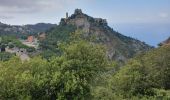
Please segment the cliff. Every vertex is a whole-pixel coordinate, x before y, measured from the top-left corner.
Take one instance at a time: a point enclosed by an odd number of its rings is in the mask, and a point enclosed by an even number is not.
[[[170,36],[169,38],[159,44],[160,46],[169,45],[170,45]]]
[[[74,13],[70,16],[69,17],[67,12],[66,15],[66,17],[61,19],[60,24],[55,28],[50,31],[49,32],[47,38],[48,36],[49,41],[54,40],[54,41],[58,41],[62,40],[60,38],[63,40],[67,38],[64,36],[70,36],[67,34],[71,33],[73,30],[74,29],[69,29],[69,25],[75,26],[76,29],[81,29],[86,37],[93,35],[93,36],[95,35],[97,43],[99,43],[105,45],[107,48],[107,54],[110,59],[116,60],[122,62],[126,61],[127,59],[131,58],[135,55],[142,52],[145,52],[151,49],[152,47],[140,41],[123,35],[118,32],[114,31],[111,27],[108,26],[106,19],[98,18],[94,18],[83,13],[81,9],[76,9]],[[68,31],[71,30],[72,30],[72,31]],[[48,41],[47,39],[46,41]],[[53,44],[55,44],[54,42]],[[49,46],[48,44],[47,46]]]

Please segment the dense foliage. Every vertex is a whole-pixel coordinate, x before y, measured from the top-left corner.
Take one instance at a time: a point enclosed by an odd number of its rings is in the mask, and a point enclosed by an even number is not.
[[[7,45],[12,48],[15,46],[21,48],[25,48],[26,46],[21,43],[18,39],[15,38],[17,37],[9,36],[2,36],[1,38],[0,36],[1,40],[1,42],[0,40],[1,45],[6,45],[7,47]]]
[[[134,58],[127,63],[121,70],[116,73],[112,79],[112,88],[115,93],[123,95],[124,98],[130,98],[134,96],[141,98],[144,96],[149,97],[147,98],[152,97],[163,100],[166,99],[164,100],[170,99],[170,47],[168,46],[165,46],[158,48],[149,52],[145,54],[142,54]]]
[[[68,33],[69,31],[74,29],[74,27],[70,28],[70,27],[64,31],[62,26],[58,26],[58,28],[54,33],[57,37],[52,37],[48,36],[49,40],[47,46],[42,40],[42,46],[44,50],[41,55],[42,56],[32,58],[28,61],[22,61],[18,58],[8,54],[0,53],[1,60],[0,65],[0,99],[5,100],[71,100],[135,100],[169,100],[170,98],[170,48],[168,45],[157,48],[146,53],[141,54],[128,61],[124,66],[120,67],[116,62],[109,60],[106,56],[106,51],[104,46],[97,44],[93,41],[93,37],[89,39],[83,38],[80,29],[72,33],[73,34]],[[7,37],[1,42],[5,44],[10,42],[15,43],[14,40],[8,39]],[[63,35],[60,36],[60,34],[55,32],[60,30],[66,35],[62,38]],[[67,41],[63,41],[64,37],[71,35],[71,36]],[[68,32],[65,31],[69,30]]]
[[[15,57],[8,61],[2,62],[0,64],[1,71],[0,69],[0,99],[19,99],[24,100],[22,99],[44,100],[67,99],[76,100],[83,99],[92,98],[92,87],[96,78],[97,77],[106,70],[107,67],[111,66],[105,55],[105,52],[103,47],[99,45],[95,45],[83,40],[79,41],[72,41],[66,44],[60,46],[61,51],[63,52],[61,56],[51,58],[48,62],[40,57],[33,58],[29,61],[21,62],[20,59]]]
[[[70,25],[60,25],[56,26],[57,27],[50,29],[52,30],[47,31],[47,35],[45,40],[39,42],[41,42],[40,44],[40,48],[41,46],[43,50],[50,50],[56,53],[57,52],[59,52],[55,49],[59,46],[58,45],[59,42],[68,41],[69,37],[70,37],[70,33],[74,32],[76,28],[74,26]]]
[[[22,44],[22,42],[18,39],[16,37],[10,36],[4,36],[0,37],[0,48],[3,49],[1,48],[6,48],[8,46],[10,48],[14,48],[15,47],[19,48],[23,48],[27,50],[28,52],[32,52],[35,51],[35,48],[26,46],[27,45]]]
[[[76,28],[74,26],[70,25],[59,25],[55,27],[50,29],[50,30],[47,31],[47,35],[45,40],[40,41],[40,47],[42,50],[41,54],[40,54],[43,58],[48,59],[52,57],[53,56],[57,56],[61,54],[61,52],[58,48],[58,45],[62,42],[68,42],[70,38],[71,33],[75,31]]]
[[[10,53],[4,52],[0,52],[0,61],[7,61],[8,60],[14,56],[15,55]]]

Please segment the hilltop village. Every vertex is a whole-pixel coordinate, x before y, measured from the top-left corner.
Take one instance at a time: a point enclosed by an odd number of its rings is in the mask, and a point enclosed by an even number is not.
[[[106,19],[99,18],[95,18],[83,13],[81,9],[76,9],[72,15],[66,13],[66,17],[61,19],[59,24],[44,31],[38,31],[31,32],[31,29],[23,31],[15,31],[16,33],[11,34],[11,26],[2,24],[0,22],[0,34],[2,29],[4,33],[0,35],[0,88],[0,100],[170,100],[170,38],[162,42],[159,47],[155,48],[141,41],[124,35],[116,31],[108,25]],[[32,27],[35,29],[43,28],[41,23],[38,28]]]
[[[5,52],[9,53],[14,54],[20,57],[22,61],[28,60],[31,58],[28,56],[36,53],[39,51],[39,41],[43,40],[44,38],[45,40],[46,34],[43,32],[39,33],[38,32],[38,36],[30,35],[24,39],[18,38],[14,41],[10,42],[9,42],[5,44],[3,44],[3,40],[4,41],[7,39],[3,38],[0,39],[2,43],[1,42],[2,46],[0,48],[0,52]],[[15,45],[16,40],[18,43],[22,43],[19,45],[23,45],[21,46],[19,46]],[[9,40],[11,41],[13,39]]]
[[[69,16],[67,12],[65,18],[61,18],[61,20],[58,25],[48,30],[47,33],[43,32],[39,32],[38,34],[31,35],[27,35],[23,38],[24,37],[20,37],[18,40],[25,46],[21,46],[17,49],[18,46],[13,46],[17,48],[10,48],[11,51],[12,49],[12,52],[17,52],[24,48],[26,52],[23,53],[25,54],[29,53],[28,54],[34,55],[42,51],[44,52],[43,55],[48,58],[59,53],[56,49],[58,47],[58,43],[60,42],[64,42],[68,40],[71,33],[75,32],[77,30],[81,30],[83,34],[84,37],[89,38],[92,36],[95,36],[95,43],[99,43],[105,45],[105,46],[107,50],[107,57],[112,60],[115,60],[120,62],[124,62],[129,58],[133,57],[134,55],[148,50],[152,48],[151,47],[143,42],[123,35],[118,32],[114,31],[108,24],[106,19],[99,18],[95,18],[83,13],[81,9],[75,9],[74,13],[73,14]],[[1,51],[3,51],[4,47],[8,49],[8,45],[7,43],[6,46],[1,47]],[[41,40],[41,46],[40,48],[39,44]],[[7,50],[5,51],[9,51],[10,50]]]

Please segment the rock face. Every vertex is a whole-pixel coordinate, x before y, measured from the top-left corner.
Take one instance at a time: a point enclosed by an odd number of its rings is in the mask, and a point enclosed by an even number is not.
[[[106,19],[96,18],[91,17],[81,12],[83,11],[80,9],[76,9],[74,13],[74,15],[73,13],[70,17],[66,18],[68,17],[64,18],[62,18],[60,24],[71,24],[77,26],[77,28],[81,28],[84,32],[88,33],[92,33],[93,31],[93,29],[90,29],[94,27],[92,26],[107,26],[107,22]]]
[[[170,47],[170,36],[168,39],[159,44],[160,46],[169,45]]]
[[[151,47],[143,42],[140,41],[123,35],[115,31],[111,28],[108,25],[106,19],[98,18],[94,18],[83,13],[81,9],[76,9],[75,12],[71,16],[64,18],[61,19],[60,24],[61,25],[67,25],[69,24],[74,25],[79,29],[83,30],[84,33],[88,35],[95,35],[98,42],[103,44],[106,45],[107,49],[108,49],[107,53],[109,58],[112,59],[114,59],[120,61],[125,61],[129,58],[133,57],[136,54],[147,51],[152,48],[153,47]],[[68,14],[66,15],[68,16]]]

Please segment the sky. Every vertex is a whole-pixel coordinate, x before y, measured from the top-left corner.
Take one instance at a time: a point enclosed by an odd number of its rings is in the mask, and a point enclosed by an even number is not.
[[[145,42],[150,45],[155,46],[159,43],[164,40],[170,36],[170,0],[0,0],[0,22],[8,24],[16,25],[33,24],[42,22],[49,23],[54,23],[58,24],[61,18],[65,17],[65,13],[68,12],[70,16],[74,11],[76,8],[80,8],[85,13],[89,15],[94,17],[107,19],[108,24],[115,30],[123,34],[140,40]]]

